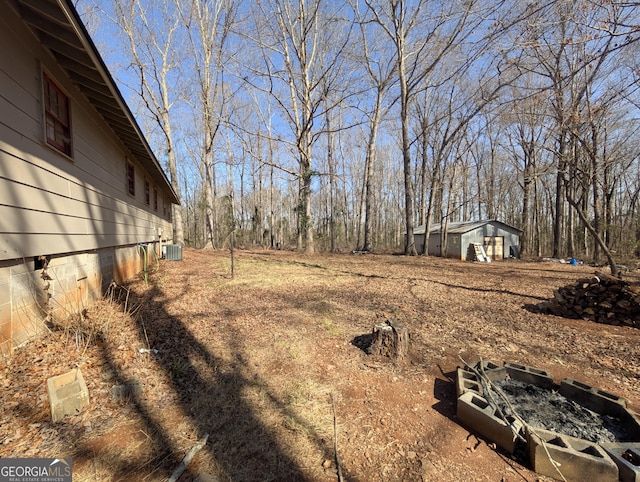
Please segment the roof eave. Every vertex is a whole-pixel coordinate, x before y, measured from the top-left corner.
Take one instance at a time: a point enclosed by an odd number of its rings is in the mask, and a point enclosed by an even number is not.
[[[69,0],[16,0],[21,16],[39,38],[42,45],[52,52],[58,63],[67,73],[72,81],[79,89],[111,128],[132,156],[136,158],[162,190],[168,196],[171,203],[179,204],[179,198],[154,154],[134,117],[80,18],[75,8]]]

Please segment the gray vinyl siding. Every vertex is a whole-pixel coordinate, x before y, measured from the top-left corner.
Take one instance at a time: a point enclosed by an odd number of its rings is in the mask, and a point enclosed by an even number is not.
[[[120,110],[128,112],[119,95],[110,96],[112,85],[110,79],[93,93],[102,68],[85,49],[82,39],[69,42],[63,53],[83,59],[82,75],[71,74],[71,79],[17,13],[15,2],[0,0],[3,14],[0,18],[0,123],[0,356],[27,342],[44,329],[43,319],[54,320],[79,311],[101,296],[112,281],[120,283],[137,275],[143,267],[143,256],[160,256],[163,242],[172,238],[171,221],[163,216],[177,198],[129,114],[119,116]],[[67,156],[45,143],[42,81],[45,72],[69,98],[71,119],[71,155]],[[47,13],[38,22],[52,22],[51,28],[56,29],[58,20],[73,12],[71,4],[63,2],[46,3]],[[158,189],[158,210],[144,202],[144,178],[150,179],[151,192]],[[129,196],[126,170],[127,160],[135,166],[136,196]],[[47,254],[48,262],[46,276],[36,258]],[[81,87],[90,90],[86,98],[71,81],[74,77]],[[60,61],[74,71],[79,67],[61,57]],[[64,35],[83,34],[67,25]],[[144,157],[139,160],[130,154],[129,148]],[[141,162],[154,172],[144,172]]]
[[[6,9],[0,21],[0,49],[10,61],[0,63],[0,260],[32,257],[44,254],[65,253],[155,241],[161,229],[165,240],[173,235],[170,222],[162,217],[165,200],[160,189],[158,212],[144,202],[144,172],[134,158],[129,157],[136,167],[136,198],[131,197],[127,190],[125,165],[128,156],[126,149],[110,128],[57,66],[49,53],[43,49],[12,9]],[[71,159],[51,148],[44,141],[41,96],[41,78],[43,70],[49,73],[70,98],[73,150]],[[151,193],[156,185],[151,182]]]

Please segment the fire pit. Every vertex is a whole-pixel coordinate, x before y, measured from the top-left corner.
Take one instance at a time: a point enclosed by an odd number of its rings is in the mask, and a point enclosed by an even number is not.
[[[489,361],[480,362],[457,369],[457,416],[460,422],[511,454],[524,449],[536,473],[568,481],[596,480],[606,482],[640,482],[640,417],[627,407],[626,399],[571,379],[564,379],[558,386],[546,371],[505,361],[501,366]]]

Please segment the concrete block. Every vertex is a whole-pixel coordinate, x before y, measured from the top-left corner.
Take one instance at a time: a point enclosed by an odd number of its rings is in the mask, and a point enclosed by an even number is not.
[[[465,425],[483,437],[490,441],[494,442],[509,453],[513,453],[516,445],[517,435],[523,427],[520,422],[509,416],[506,421],[500,418],[496,412],[496,409],[486,400],[472,391],[468,391],[459,397],[457,403],[457,418]]]
[[[0,305],[7,304],[11,304],[11,284],[8,279],[6,282],[0,279]]]
[[[481,396],[483,394],[483,390],[480,382],[478,378],[474,373],[459,367],[458,366],[456,374],[456,387],[457,397],[468,391],[471,391]]]
[[[12,315],[12,320],[10,324],[10,332],[8,336],[13,342],[16,347],[21,345],[30,339],[35,337],[45,329],[44,325],[40,320],[40,313],[36,311],[37,307],[31,306],[24,306],[19,311],[15,311]]]
[[[600,443],[601,447],[606,451],[618,467],[619,473],[619,480],[622,482],[640,482],[640,443]]]
[[[555,386],[552,376],[546,371],[527,366],[505,361],[504,366],[510,378],[516,380],[543,388],[548,389],[554,388]]]
[[[5,324],[10,324],[11,320],[11,303],[0,303],[0,327]]]
[[[561,382],[559,390],[560,394],[591,410],[601,414],[619,416],[623,416],[626,412],[627,400],[623,398],[572,379],[567,378]]]
[[[504,366],[500,366],[492,362],[493,361],[481,360],[473,367],[481,373],[484,373],[491,382],[495,382],[500,381],[505,379],[507,375],[507,372]]]
[[[560,479],[558,472],[550,460],[549,456],[558,464],[558,468],[567,482],[582,482],[586,481],[611,482],[617,482],[619,476],[618,467],[599,444],[538,428],[527,430],[527,436],[530,458],[534,471],[538,474]]]
[[[52,377],[47,380],[47,384],[53,422],[56,423],[63,419],[66,415],[79,413],[83,407],[89,403],[89,393],[80,369],[76,369],[62,375]]]
[[[0,287],[10,286],[11,277],[12,271],[12,265],[5,261],[0,261]]]
[[[23,274],[13,275],[11,281],[11,295],[14,306],[28,305],[33,303],[34,295],[38,295],[44,282],[40,277],[39,272],[29,272]]]
[[[623,422],[627,428],[630,437],[629,440],[640,441],[640,416],[635,412],[627,407],[625,416],[620,417]]]
[[[10,265],[10,276],[12,277],[31,273],[34,269],[33,261],[26,261],[19,260],[21,261],[9,261]]]

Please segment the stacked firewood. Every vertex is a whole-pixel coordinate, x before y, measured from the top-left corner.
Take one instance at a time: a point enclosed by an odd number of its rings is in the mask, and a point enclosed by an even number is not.
[[[640,283],[631,283],[603,273],[596,273],[593,277],[578,280],[575,284],[570,285],[554,290],[554,298],[546,302],[541,303],[536,306],[540,312],[571,318],[582,318],[604,324],[632,326],[640,329]]]

